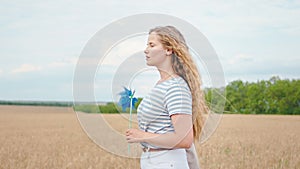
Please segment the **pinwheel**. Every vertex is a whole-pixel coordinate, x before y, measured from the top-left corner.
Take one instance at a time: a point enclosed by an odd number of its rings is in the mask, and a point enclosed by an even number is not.
[[[119,94],[121,97],[119,101],[119,105],[122,107],[122,111],[125,112],[127,108],[129,108],[133,107],[138,100],[136,100],[138,99],[133,97],[135,92],[136,91],[133,91],[124,87],[124,91],[119,93]]]
[[[131,128],[132,118],[132,106],[133,108],[135,104],[138,100],[137,98],[133,97],[135,93],[135,91],[133,91],[124,87],[124,91],[119,93],[120,97],[121,96],[119,101],[119,105],[122,107],[122,111],[125,112],[127,108],[130,108],[129,125],[129,128]]]
[[[119,105],[122,107],[122,111],[125,112],[126,112],[126,110],[129,106],[130,111],[129,120],[129,128],[133,127],[132,126],[132,106],[133,108],[135,104],[138,100],[137,98],[133,97],[135,92],[136,91],[133,91],[124,87],[124,91],[119,93],[120,97],[121,96],[119,101]],[[128,145],[128,153],[130,153],[130,145]]]

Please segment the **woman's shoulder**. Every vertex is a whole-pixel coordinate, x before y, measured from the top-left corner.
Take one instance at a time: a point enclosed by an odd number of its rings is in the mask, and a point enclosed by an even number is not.
[[[156,85],[154,88],[155,92],[157,90],[164,92],[166,92],[172,90],[177,90],[182,89],[189,90],[188,84],[186,82],[182,77],[178,76],[172,78],[162,82]]]
[[[171,79],[170,79],[169,83],[170,81],[169,85],[172,86],[177,86],[175,85],[183,86],[187,86],[187,84],[185,80],[180,76],[176,76],[178,77],[175,77]]]
[[[178,76],[176,77],[172,77],[174,78],[170,79],[163,84],[167,89],[180,89],[184,88],[189,90],[188,84],[186,82],[182,77]]]

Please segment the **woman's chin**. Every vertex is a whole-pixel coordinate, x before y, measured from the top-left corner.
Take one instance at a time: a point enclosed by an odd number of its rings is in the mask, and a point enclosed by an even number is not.
[[[153,66],[155,65],[151,64],[151,62],[146,62],[147,66]]]

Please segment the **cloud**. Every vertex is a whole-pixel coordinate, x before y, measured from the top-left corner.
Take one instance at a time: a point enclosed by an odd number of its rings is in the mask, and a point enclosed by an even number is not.
[[[49,91],[54,85],[59,87],[62,82],[71,83],[74,69],[81,51],[88,40],[98,31],[106,25],[122,17],[145,12],[168,14],[185,20],[198,28],[205,34],[216,50],[220,57],[227,81],[241,78],[247,80],[252,80],[271,77],[269,75],[280,74],[284,77],[294,77],[299,78],[299,48],[298,48],[300,32],[300,1],[268,0],[259,1],[255,0],[237,1],[233,0],[225,1],[192,0],[187,6],[184,1],[171,5],[171,1],[163,1],[158,5],[151,2],[141,2],[137,0],[129,1],[96,1],[88,3],[76,0],[70,5],[68,1],[61,1],[37,2],[30,0],[31,3],[10,1],[4,2],[0,8],[1,17],[0,40],[1,51],[0,76],[2,81],[9,81],[3,89],[8,88],[16,91],[14,96],[9,91],[1,97],[6,98],[31,97],[25,91],[40,89],[32,98],[45,97],[70,99],[72,95],[65,90],[59,90],[59,97],[54,90]],[[128,57],[144,49],[146,44],[146,38],[138,41],[134,38],[128,38],[114,46],[108,53],[98,71],[95,80],[99,85],[96,91],[103,89],[109,89],[106,84],[112,84],[109,80],[120,65],[125,62]],[[142,80],[135,79],[133,85],[137,84],[137,96],[141,92],[148,90],[148,79]],[[204,84],[209,84],[210,78],[203,67],[202,75]],[[85,59],[86,65],[99,63],[94,60]],[[99,96],[110,99],[108,94],[99,92]],[[23,75],[21,76],[6,76],[6,72]],[[33,79],[39,79],[38,85]],[[29,73],[39,71],[37,74]],[[133,5],[138,7],[133,10]],[[143,73],[143,77],[149,77]],[[14,89],[12,82],[16,85]]]
[[[223,58],[221,61],[222,64],[224,69],[224,73],[228,76],[229,74],[232,75],[238,76],[242,75],[246,75],[255,74],[256,76],[259,74],[263,74],[265,70],[266,72],[266,67],[269,67],[265,63],[269,61],[265,58],[259,57],[257,57],[261,55],[254,54],[244,53],[238,53],[230,57],[229,57],[226,59]]]
[[[254,1],[235,1],[227,2],[217,1],[197,2],[200,9],[199,12],[198,17],[195,17],[194,10],[188,10],[182,14],[186,20],[190,21],[210,37],[213,37],[218,39],[226,37],[228,42],[228,38],[248,38],[259,37],[267,34],[280,33],[287,33],[290,35],[299,35],[299,22],[297,22],[300,18],[299,2],[298,4],[294,1],[266,1],[262,2],[253,0]],[[180,14],[175,14],[175,16],[180,16]]]
[[[288,55],[282,55],[287,57],[268,59],[272,57],[264,57],[260,54],[252,54],[240,53],[235,55],[231,58],[226,60],[224,59],[221,61],[223,66],[226,79],[227,82],[233,81],[238,79],[251,82],[259,80],[266,80],[275,75],[279,76],[283,78],[292,78],[296,79],[300,77],[299,76],[300,70],[298,69],[300,59],[293,57],[288,57]]]
[[[107,54],[103,60],[101,64],[103,65],[110,66],[117,66],[123,62],[129,57],[136,53],[144,50],[146,46],[147,35],[140,35],[139,36],[135,36],[133,37],[127,38],[116,44],[112,48]]]
[[[254,57],[248,54],[244,54],[240,53],[242,54],[238,54],[228,60],[229,65],[240,64],[250,63],[254,61]]]
[[[21,73],[32,72],[39,71],[43,68],[41,66],[37,66],[29,64],[22,64],[21,66],[13,70],[12,69],[12,73]]]
[[[58,61],[54,61],[48,64],[47,63],[47,68],[59,68],[66,67],[72,65],[74,66],[74,64],[75,66],[78,60],[78,58],[64,58],[66,59],[62,59]]]

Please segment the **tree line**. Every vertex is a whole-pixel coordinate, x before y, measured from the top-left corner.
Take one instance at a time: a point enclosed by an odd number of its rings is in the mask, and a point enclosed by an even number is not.
[[[263,80],[255,82],[244,82],[240,80],[233,81],[228,84],[226,88],[212,89],[206,89],[206,100],[211,106],[216,108],[220,107],[220,103],[225,102],[224,113],[230,113],[253,114],[279,114],[300,115],[300,80],[292,79],[281,79],[277,76],[273,76],[268,80]],[[216,95],[219,93],[226,93],[226,97],[223,95]],[[215,93],[216,98],[212,99],[212,95]]]
[[[62,107],[71,107],[73,106],[73,102],[69,101],[71,102],[65,101],[14,101],[0,100],[0,105],[12,105],[29,106],[45,106]]]
[[[300,115],[300,80],[291,79],[281,79],[277,76],[273,76],[268,80],[263,80],[255,82],[244,82],[240,80],[236,80],[229,83],[226,87],[218,88],[205,88],[205,98],[207,103],[211,110],[217,113],[222,113],[227,114],[231,113],[248,114],[277,114]],[[110,102],[105,105],[102,105],[97,108],[90,106],[77,107],[77,110],[83,110],[90,113],[94,112],[107,113],[117,113],[122,112],[120,107],[115,103]],[[142,99],[141,97],[134,107],[137,108]],[[136,109],[133,109],[133,113],[136,113]],[[128,108],[127,113],[130,112]]]
[[[231,82],[224,87],[218,88],[205,88],[205,99],[212,111],[219,113],[261,114],[277,114],[300,115],[300,80],[294,79],[281,79],[277,76],[273,76],[268,80],[262,80],[255,82],[245,82],[241,80],[236,80]],[[87,104],[83,104],[75,105],[71,102],[52,102],[20,101],[6,101],[0,100],[0,105],[30,105],[53,106],[73,106],[75,111],[81,111],[89,113],[121,113],[121,107],[117,103],[109,102],[105,105]],[[138,98],[138,102],[135,104],[135,108],[137,108],[142,99],[143,98]],[[133,113],[136,113],[136,109],[133,108]],[[130,112],[128,108],[127,113]]]

